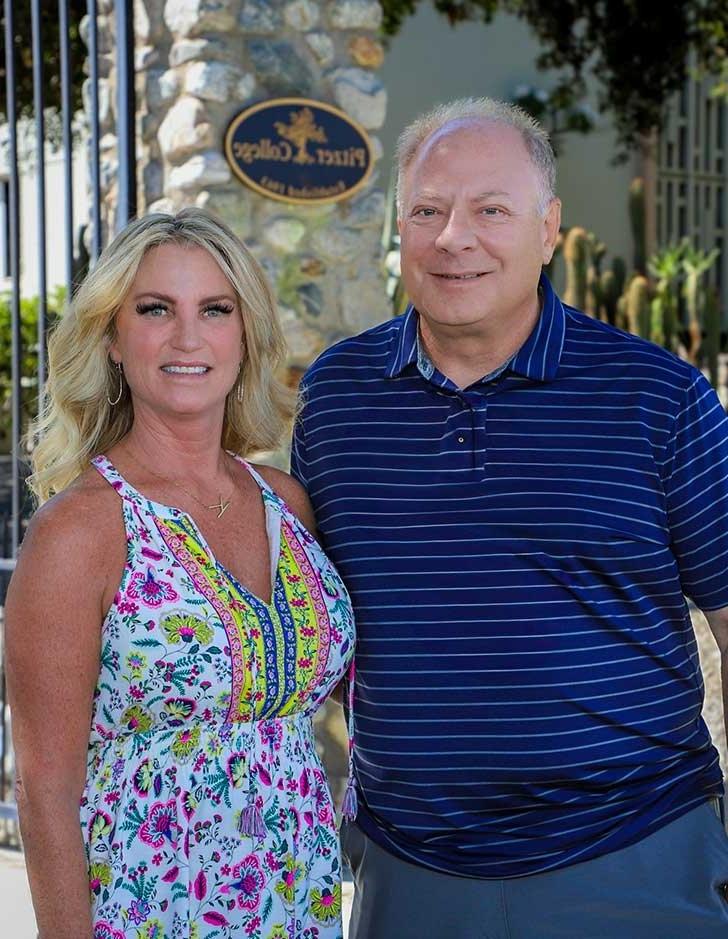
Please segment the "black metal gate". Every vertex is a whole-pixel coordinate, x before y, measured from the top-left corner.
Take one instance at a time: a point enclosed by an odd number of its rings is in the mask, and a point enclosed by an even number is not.
[[[7,268],[1,272],[9,278],[9,330],[11,335],[9,375],[2,375],[4,399],[0,404],[9,410],[9,452],[0,454],[0,652],[2,645],[2,616],[5,593],[31,507],[25,494],[26,456],[21,445],[28,418],[42,400],[46,372],[45,357],[50,288],[61,286],[69,298],[88,264],[93,264],[101,250],[105,234],[102,229],[99,130],[99,41],[97,0],[79,3],[68,0],[3,0],[3,19],[5,101],[0,100],[7,132],[6,178],[0,173],[0,211],[0,244]],[[135,214],[136,190],[135,183],[133,33],[132,0],[114,0],[113,8],[116,97],[115,107],[118,169],[118,194],[114,226],[117,231]],[[22,193],[28,189],[20,183],[28,175],[19,146],[19,130],[30,134],[33,141],[36,213],[32,228],[37,254],[37,326],[30,342],[23,318],[25,296],[21,297],[21,277],[24,260],[21,250]],[[74,250],[80,241],[74,227],[74,110],[79,99],[78,58],[87,58],[88,86],[86,120],[82,135],[87,138],[90,171],[88,257]],[[62,285],[47,284],[48,224],[46,178],[49,115],[61,128],[56,144],[64,153],[63,219],[52,218],[54,245],[63,242],[65,281]],[[13,798],[13,764],[4,677],[0,669],[0,844],[17,844],[16,813]],[[79,51],[78,37],[84,26],[88,47]],[[23,374],[28,368],[27,352],[33,352],[34,375]],[[47,110],[49,88],[58,99],[52,111]]]

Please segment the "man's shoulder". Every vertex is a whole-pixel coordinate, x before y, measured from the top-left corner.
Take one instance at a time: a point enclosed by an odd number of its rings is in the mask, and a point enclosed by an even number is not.
[[[634,376],[661,376],[675,386],[684,388],[692,384],[700,373],[694,366],[670,351],[645,338],[638,336],[596,319],[576,308],[563,304],[567,322],[567,341],[573,344],[572,348],[594,356],[594,365],[620,364],[628,365]]]
[[[341,371],[360,367],[384,370],[391,354],[396,346],[405,315],[400,315],[370,328],[358,334],[341,339],[321,353],[307,369],[302,382],[308,387],[317,380]]]

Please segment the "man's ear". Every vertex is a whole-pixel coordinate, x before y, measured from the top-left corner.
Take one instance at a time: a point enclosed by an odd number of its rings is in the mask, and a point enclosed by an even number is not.
[[[554,252],[560,229],[561,217],[561,201],[557,198],[553,198],[548,207],[543,219],[543,249],[542,254],[543,260],[543,264],[547,265],[551,260]]]

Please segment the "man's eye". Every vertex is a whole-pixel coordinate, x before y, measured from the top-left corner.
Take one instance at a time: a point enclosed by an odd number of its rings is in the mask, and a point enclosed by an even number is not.
[[[164,315],[167,311],[167,307],[160,303],[153,303],[139,303],[136,307],[136,312],[141,315],[148,315],[156,317]]]
[[[415,210],[413,214],[420,217],[433,217],[436,213],[436,209],[429,207],[423,207]]]
[[[493,217],[503,215],[503,210],[497,207],[487,206],[482,209],[482,214]]]

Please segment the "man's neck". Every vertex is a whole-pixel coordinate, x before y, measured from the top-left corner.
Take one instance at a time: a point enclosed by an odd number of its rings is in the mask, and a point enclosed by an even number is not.
[[[531,315],[517,319],[516,328],[509,323],[507,328],[482,329],[470,331],[460,327],[443,327],[420,313],[419,322],[419,337],[430,360],[438,370],[460,388],[465,388],[507,363],[521,347],[531,333],[540,315],[540,298]]]

